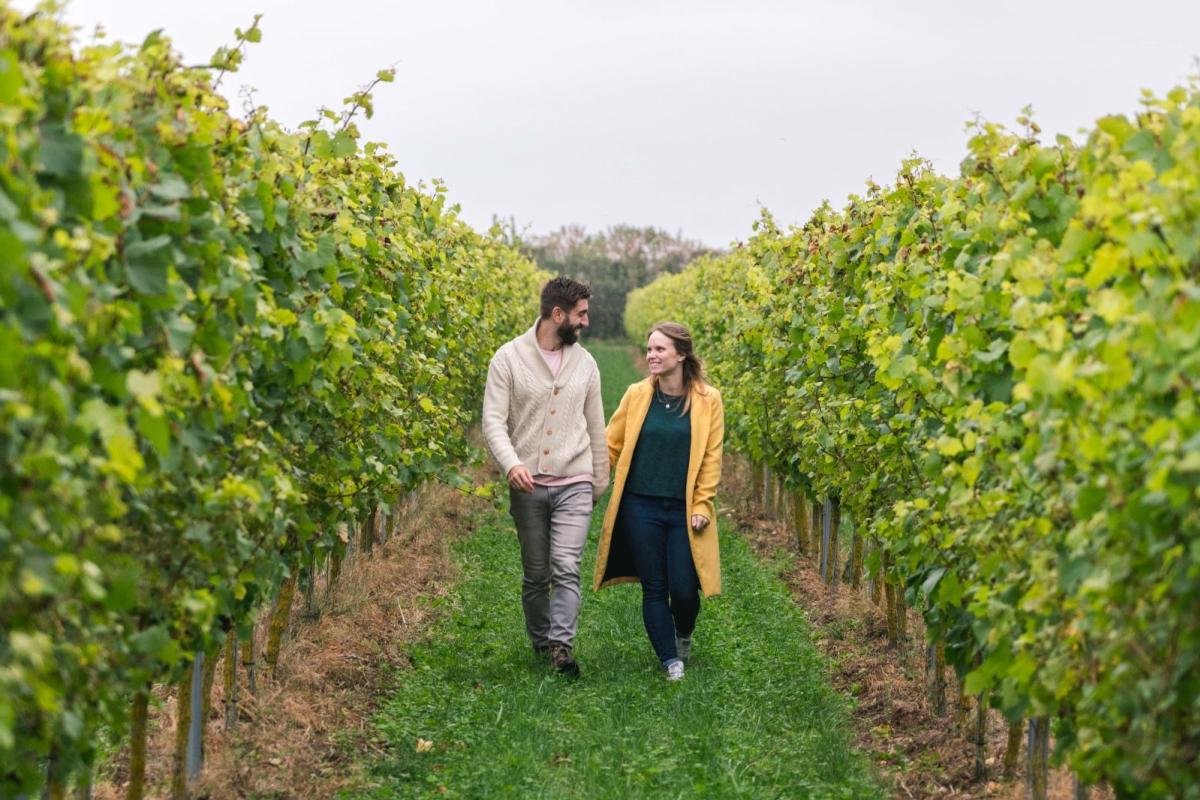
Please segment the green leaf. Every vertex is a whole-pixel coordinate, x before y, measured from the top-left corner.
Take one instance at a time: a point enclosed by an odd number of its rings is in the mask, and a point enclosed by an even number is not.
[[[1102,508],[1107,496],[1106,490],[1091,484],[1081,487],[1077,495],[1073,511],[1076,518],[1080,520],[1085,520],[1090,518]]]
[[[83,140],[77,135],[64,129],[60,123],[44,125],[41,133],[40,166],[42,171],[60,178],[71,178],[79,175],[82,166],[83,150]]]
[[[162,414],[163,410],[159,400],[161,392],[161,378],[157,372],[144,372],[137,370],[132,370],[127,374],[126,383],[127,388],[145,410],[157,416]]]
[[[339,133],[333,138],[331,146],[331,153],[334,158],[343,158],[354,154],[356,150],[356,143],[353,137],[348,133],[344,131]]]
[[[991,680],[991,675],[986,671],[981,668],[968,673],[964,680],[963,687],[964,694],[969,695],[976,695],[980,693],[990,686]]]
[[[93,178],[91,185],[92,216],[95,220],[100,221],[107,219],[115,215],[120,209],[119,191],[114,187],[108,185],[99,179]]]
[[[1126,268],[1122,251],[1107,243],[1097,249],[1093,254],[1090,266],[1084,280],[1089,289],[1097,289],[1113,277],[1123,272]]]
[[[10,49],[5,49],[0,52],[0,105],[14,105],[17,101],[24,83],[16,53]]]
[[[946,572],[946,567],[939,567],[931,569],[922,585],[922,592],[927,595],[931,596],[938,583]]]
[[[161,295],[166,293],[168,272],[171,252],[170,248],[171,238],[165,234],[150,239],[133,243],[124,248],[128,279],[133,288],[145,295]]]
[[[1026,336],[1021,334],[1014,337],[1008,349],[1010,363],[1019,369],[1023,369],[1027,367],[1030,362],[1038,352],[1038,347]]]
[[[1019,683],[1024,684],[1035,674],[1038,664],[1034,657],[1026,651],[1019,652],[1008,670],[1009,676]]]
[[[180,176],[174,173],[166,173],[161,175],[157,183],[153,184],[149,187],[150,194],[164,201],[177,201],[190,196],[190,188],[187,182]]]
[[[81,413],[77,416],[76,421],[84,431],[91,433],[98,432],[102,440],[106,441],[116,435],[129,432],[124,412],[121,409],[107,405],[104,401],[96,398],[86,401],[81,409]]]
[[[961,583],[954,572],[947,572],[939,584],[937,597],[938,601],[950,606],[958,606],[961,602],[963,594],[963,588]]]
[[[117,475],[127,482],[133,482],[145,466],[143,459],[132,436],[127,433],[120,433],[110,437],[104,442],[109,455],[109,460],[106,466]]]
[[[166,416],[149,413],[145,408],[137,410],[136,417],[137,429],[151,444],[160,457],[164,459],[170,454],[170,428]]]

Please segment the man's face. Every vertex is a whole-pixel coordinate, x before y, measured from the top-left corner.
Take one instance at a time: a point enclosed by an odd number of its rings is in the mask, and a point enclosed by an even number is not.
[[[571,345],[577,343],[580,330],[587,328],[589,323],[588,314],[588,299],[580,299],[569,312],[563,313],[561,309],[555,308],[555,317],[562,315],[557,331],[559,337],[563,344]]]

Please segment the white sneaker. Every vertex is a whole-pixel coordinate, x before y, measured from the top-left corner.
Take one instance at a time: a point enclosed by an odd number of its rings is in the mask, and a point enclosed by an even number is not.
[[[680,660],[675,660],[668,663],[666,667],[666,679],[669,681],[680,681],[684,676],[684,663]]]
[[[689,660],[692,647],[692,637],[682,637],[676,636],[675,641],[677,652],[677,657],[686,662]]]

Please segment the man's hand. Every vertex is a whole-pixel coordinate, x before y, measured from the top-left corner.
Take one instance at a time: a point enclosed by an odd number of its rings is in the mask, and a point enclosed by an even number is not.
[[[532,477],[525,466],[518,464],[509,471],[507,478],[510,487],[515,490],[527,493],[532,493],[534,488]]]
[[[697,514],[693,514],[691,517],[691,523],[692,527],[695,531],[699,532],[706,528],[710,521],[705,516]]]

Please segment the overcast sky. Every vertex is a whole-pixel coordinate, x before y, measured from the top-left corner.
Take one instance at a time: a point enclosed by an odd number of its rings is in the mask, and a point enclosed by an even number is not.
[[[991,0],[917,0],[616,2],[401,0],[73,0],[65,14],[86,39],[99,22],[113,39],[137,42],[154,28],[164,28],[190,63],[201,63],[261,11],[264,40],[251,48],[244,70],[224,81],[237,109],[243,85],[280,121],[292,127],[323,105],[339,107],[342,99],[384,67],[396,66],[397,81],[378,89],[375,118],[361,126],[368,139],[387,142],[409,180],[443,178],[468,223],[485,228],[496,214],[539,234],[575,222],[594,230],[616,223],[655,225],[719,247],[747,238],[762,205],[784,223],[803,223],[823,198],[840,205],[870,177],[886,182],[911,151],[932,159],[941,171],[953,172],[965,152],[964,123],[975,114],[1008,123],[1029,103],[1046,133],[1074,133],[1104,114],[1135,111],[1141,87],[1163,92],[1195,73],[1200,47],[1200,0]]]

